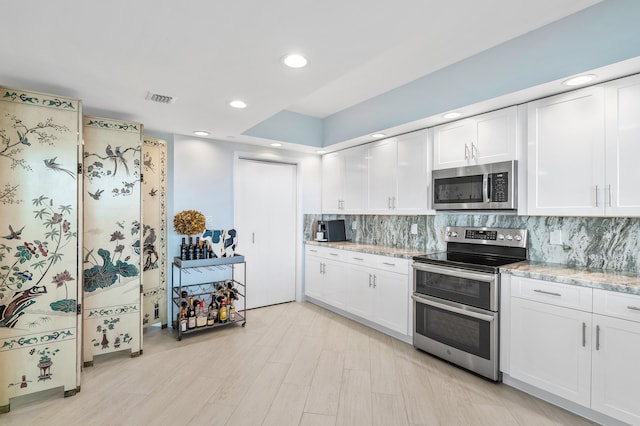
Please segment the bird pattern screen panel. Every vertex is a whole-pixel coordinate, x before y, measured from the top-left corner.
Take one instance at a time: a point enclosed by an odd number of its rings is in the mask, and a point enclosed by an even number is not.
[[[78,321],[77,311],[78,289],[78,183],[81,101],[51,95],[0,87],[0,412],[9,411],[9,399],[62,386],[66,392],[75,392],[77,375]]]
[[[143,285],[143,326],[146,327],[160,322],[164,328],[167,324],[167,293],[166,276],[167,258],[166,237],[167,233],[166,200],[167,147],[165,141],[149,137],[144,137],[142,160],[143,181],[142,186],[143,212],[142,251]]]
[[[84,143],[83,148],[84,172],[83,209],[84,223],[83,256],[82,260],[84,297],[83,302],[83,361],[85,366],[92,365],[95,355],[131,349],[132,356],[138,356],[142,347],[141,292],[141,240],[142,236],[141,213],[141,174],[142,124],[85,116],[83,120]]]

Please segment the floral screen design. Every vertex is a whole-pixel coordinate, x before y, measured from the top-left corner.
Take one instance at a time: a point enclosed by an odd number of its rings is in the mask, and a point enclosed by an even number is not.
[[[0,87],[0,367],[0,413],[9,409],[9,398],[61,386],[68,392],[75,392],[77,384],[77,366],[78,247],[78,150],[81,134],[80,123],[81,105],[79,101],[55,96]]]
[[[144,177],[142,187],[143,209],[143,242],[142,246],[143,266],[143,327],[160,322],[163,326],[167,326],[166,259],[166,224],[166,141],[145,136],[143,147],[143,161],[142,168]]]
[[[83,360],[85,365],[91,365],[94,355],[123,350],[131,350],[133,356],[141,350],[141,266],[143,229],[141,223],[141,175],[142,125],[138,124],[85,116],[83,120],[84,138],[83,155],[85,171],[84,182],[84,236],[82,258],[84,301],[83,306],[83,322],[86,330],[83,339]]]

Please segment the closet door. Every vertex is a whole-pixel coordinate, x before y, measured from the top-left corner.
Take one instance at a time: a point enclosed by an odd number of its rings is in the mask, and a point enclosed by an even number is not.
[[[9,399],[63,386],[66,396],[75,394],[79,384],[78,336],[81,332],[77,314],[79,273],[78,269],[79,219],[78,189],[80,180],[77,174],[80,134],[81,101],[56,96],[0,87],[0,395],[0,413],[9,411]]]
[[[167,325],[167,307],[166,274],[167,258],[166,235],[167,230],[166,207],[166,185],[167,153],[166,142],[162,140],[148,137],[144,137],[142,157],[142,201],[143,218],[142,245],[143,295],[143,328],[156,323],[161,323],[164,329]]]
[[[84,323],[83,344],[83,361],[85,366],[92,365],[94,355],[130,349],[132,357],[139,355],[142,348],[141,285],[141,257],[143,229],[141,223],[141,188],[140,184],[142,140],[142,124],[85,116],[83,121],[84,133],[84,244],[82,258],[84,285],[83,319]]]
[[[295,300],[296,244],[297,223],[296,218],[296,165],[240,159],[234,172],[235,186],[235,224],[238,234],[238,252],[246,257],[246,275],[247,289],[246,308],[253,308]]]

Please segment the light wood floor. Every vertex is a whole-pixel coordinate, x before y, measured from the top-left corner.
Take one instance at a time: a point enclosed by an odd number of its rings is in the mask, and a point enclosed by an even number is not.
[[[593,423],[504,385],[492,383],[421,352],[408,345],[309,303],[290,303],[249,311],[247,327],[231,326],[189,335],[178,342],[170,329],[162,330],[156,327],[145,331],[144,356],[132,359],[125,352],[96,357],[94,366],[83,370],[81,393],[64,399],[61,390],[34,401],[24,397],[12,400],[10,413],[0,415],[0,425],[87,425],[91,424],[164,425],[382,425],[589,425]]]

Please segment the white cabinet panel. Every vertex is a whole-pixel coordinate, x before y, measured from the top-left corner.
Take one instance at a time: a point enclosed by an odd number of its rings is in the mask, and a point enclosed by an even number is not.
[[[339,212],[340,210],[343,193],[343,182],[345,174],[345,168],[344,157],[338,152],[325,155],[322,159],[322,208],[323,212]]]
[[[584,406],[590,406],[591,357],[590,337],[591,321],[591,313],[549,305],[524,299],[511,298],[511,330],[510,375],[517,379]]]
[[[369,266],[350,265],[348,272],[348,279],[346,283],[349,289],[346,310],[349,312],[366,319],[371,319],[373,314],[372,310],[373,304],[373,298],[374,294],[372,290],[373,282],[373,277]]]
[[[614,216],[640,216],[640,191],[638,187],[640,180],[640,167],[638,167],[638,158],[640,158],[640,76],[634,76],[608,83],[606,87],[606,202],[607,215]]]
[[[305,259],[305,295],[322,301],[324,298],[322,282],[323,278],[322,269],[322,259],[318,257],[309,255],[308,250]]]
[[[408,287],[409,283],[407,275],[379,270],[373,272],[373,283],[374,297],[372,318],[378,323],[390,329],[398,332],[402,334],[408,334],[407,330],[409,306]]]
[[[600,87],[592,87],[535,101],[528,104],[528,213],[532,215],[557,215],[602,216],[605,211],[604,157],[605,149],[604,114],[604,89]]]
[[[358,147],[324,155],[323,157],[322,182],[322,209],[324,213],[350,213],[360,212],[366,207],[367,161],[367,150],[362,147]]]
[[[517,106],[506,108],[435,127],[434,132],[434,156],[433,169],[440,169],[513,160],[517,160],[517,142],[518,138],[517,131]]]
[[[640,370],[637,363],[640,358],[640,323],[613,318],[601,315],[593,315],[594,324],[592,341],[593,351],[592,401],[591,408],[630,424],[640,424],[640,405],[638,401],[640,377]]]
[[[429,209],[430,168],[429,144],[428,131],[424,130],[403,135],[397,138],[396,195],[394,206],[397,213],[427,213]]]

